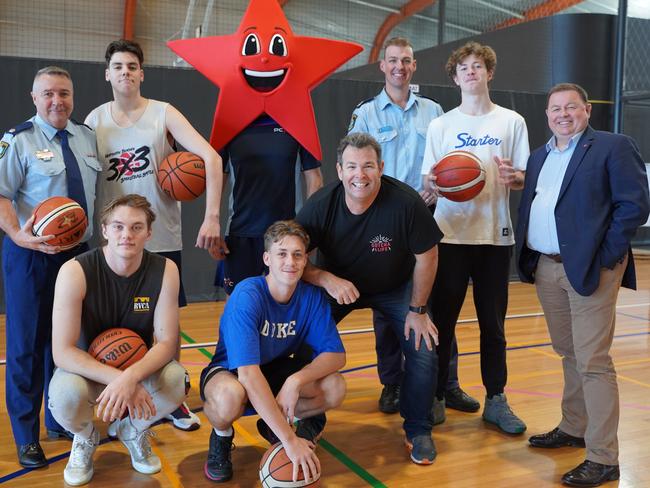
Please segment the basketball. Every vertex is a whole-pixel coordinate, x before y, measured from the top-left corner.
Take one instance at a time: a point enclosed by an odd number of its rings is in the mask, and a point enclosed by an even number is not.
[[[160,164],[157,175],[160,186],[163,192],[171,198],[178,201],[187,201],[195,199],[205,191],[205,183],[206,179],[205,170],[205,162],[198,156],[189,152],[176,152],[167,156]]]
[[[34,210],[34,221],[32,227],[32,232],[34,236],[40,237],[50,235],[55,236],[45,243],[54,246],[61,246],[63,250],[71,249],[77,245],[83,237],[87,227],[88,223],[86,215],[82,207],[76,202],[70,198],[59,196],[55,196],[42,201]]]
[[[144,357],[148,349],[140,336],[133,331],[125,328],[113,328],[105,331],[95,338],[88,349],[88,353],[94,358],[100,362],[119,369],[124,370]]]
[[[316,479],[309,482],[305,481],[302,469],[299,469],[297,482],[292,480],[293,472],[293,466],[284,449],[281,443],[276,443],[269,448],[265,453],[260,463],[259,475],[263,488],[287,488],[310,487],[320,487],[320,473]]]
[[[462,202],[470,200],[476,197],[483,190],[485,183],[485,171],[482,167],[480,159],[470,152],[464,151],[452,151],[442,158],[434,168],[434,174],[437,178],[437,185],[441,195],[450,200],[457,202]]]

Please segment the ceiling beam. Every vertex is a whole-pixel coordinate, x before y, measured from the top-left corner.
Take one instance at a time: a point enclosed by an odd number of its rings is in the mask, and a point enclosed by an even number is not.
[[[398,12],[389,14],[377,31],[369,57],[369,63],[374,63],[378,58],[384,43],[387,37],[394,28],[406,19],[419,12],[429,6],[434,4],[437,0],[411,0],[400,8]]]
[[[528,9],[523,12],[523,18],[512,17],[496,25],[488,30],[496,30],[512,26],[521,23],[553,15],[561,11],[583,2],[585,0],[545,0],[538,4]]]

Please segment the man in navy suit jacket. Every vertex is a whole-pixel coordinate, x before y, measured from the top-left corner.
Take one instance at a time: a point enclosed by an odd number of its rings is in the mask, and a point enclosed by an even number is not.
[[[586,447],[586,460],[563,476],[562,481],[570,486],[597,486],[604,482],[619,479],[617,433],[619,414],[618,390],[613,362],[609,353],[615,328],[615,308],[618,290],[621,285],[634,289],[636,285],[630,242],[638,226],[647,221],[650,205],[644,163],[633,140],[626,136],[593,130],[588,124],[591,109],[585,90],[577,85],[565,83],[553,87],[549,93],[546,113],[553,136],[547,144],[534,151],[529,158],[516,233],[518,269],[522,281],[535,284],[545,315],[554,350],[562,357],[565,384],[562,401],[562,419],[558,427],[547,433],[533,436],[528,440],[533,447],[549,448],[567,446]]]

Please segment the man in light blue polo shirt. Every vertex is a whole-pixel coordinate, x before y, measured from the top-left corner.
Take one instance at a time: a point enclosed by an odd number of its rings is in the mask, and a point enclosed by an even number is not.
[[[81,245],[66,251],[44,243],[53,236],[36,237],[32,234],[33,210],[42,201],[53,196],[67,196],[76,200],[86,211],[90,223],[93,218],[97,174],[102,169],[97,159],[96,140],[92,129],[69,120],[73,109],[73,85],[69,73],[61,68],[50,66],[37,71],[31,93],[38,115],[8,131],[0,142],[0,227],[6,234],[3,242],[2,257],[6,310],[6,402],[18,453],[19,463],[25,468],[38,468],[47,465],[47,460],[39,443],[39,417],[44,390],[45,394],[53,371],[51,344],[51,320],[55,280],[61,264],[88,249],[85,243],[91,237],[92,224],[88,226]],[[67,435],[45,407],[45,420],[48,436],[54,438]]]
[[[419,192],[427,205],[433,210],[435,203],[435,194],[423,189],[420,171],[424,154],[427,129],[431,121],[444,113],[437,101],[413,93],[410,88],[410,82],[417,67],[412,45],[406,38],[396,37],[388,40],[384,47],[384,57],[380,63],[380,69],[385,75],[385,87],[378,95],[359,104],[353,112],[347,133],[364,132],[371,134],[381,145],[384,162],[384,174],[395,178],[407,184]],[[399,409],[400,384],[402,379],[402,357],[399,341],[385,319],[379,312],[373,311],[373,322],[375,333],[379,377],[383,387],[378,409],[385,413],[396,413]],[[454,338],[449,377],[446,389],[446,406],[464,411],[475,412],[481,405],[460,388],[457,375],[457,346]],[[434,424],[442,423],[445,419],[444,402],[435,402],[434,407]]]

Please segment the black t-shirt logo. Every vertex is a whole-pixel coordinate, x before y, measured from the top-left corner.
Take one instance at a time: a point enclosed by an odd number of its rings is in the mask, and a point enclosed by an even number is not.
[[[150,152],[150,148],[147,146],[143,146],[133,151],[125,151],[118,157],[111,158],[109,161],[109,166],[108,170],[113,172],[108,176],[107,181],[111,181],[131,176],[135,173],[143,171],[149,166],[150,162],[147,157]]]
[[[387,252],[391,251],[391,245],[392,239],[383,235],[379,234],[379,235],[373,238],[370,242],[371,252],[375,253],[376,252]]]

